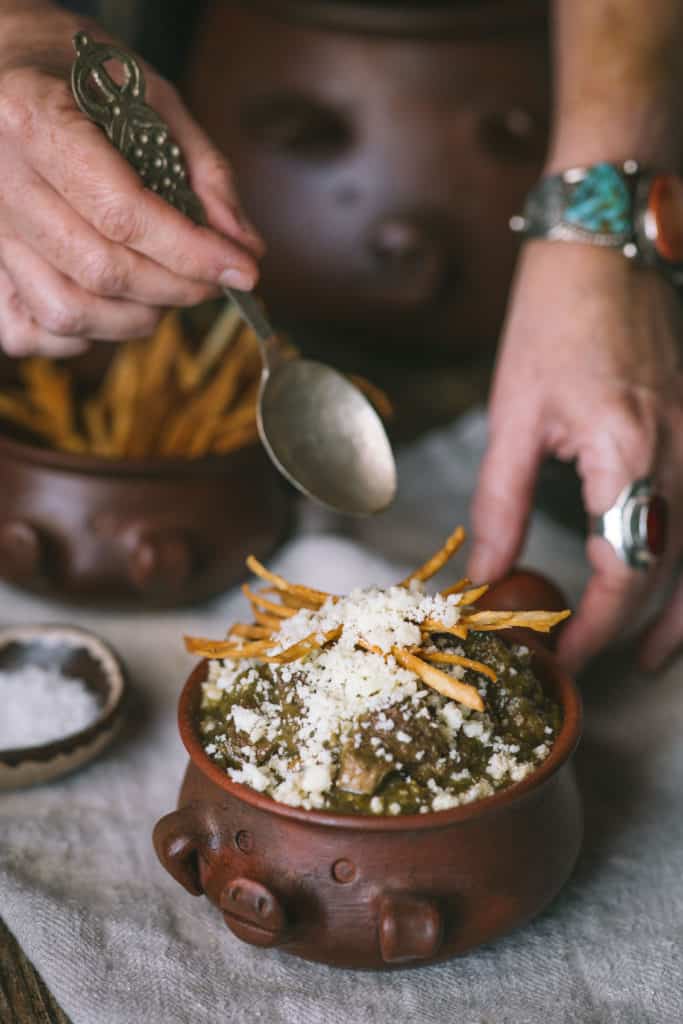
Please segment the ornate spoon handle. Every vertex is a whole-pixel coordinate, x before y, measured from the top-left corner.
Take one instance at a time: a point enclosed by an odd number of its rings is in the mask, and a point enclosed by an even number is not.
[[[71,82],[74,97],[81,111],[103,129],[110,140],[139,175],[145,185],[199,225],[206,223],[205,213],[200,199],[190,187],[185,162],[180,148],[171,137],[168,126],[152,107],[145,102],[146,85],[143,71],[135,58],[124,50],[110,44],[92,42],[85,32],[78,32],[73,39],[76,56],[72,69]],[[234,289],[226,289],[226,293],[237,305],[241,314],[254,330],[262,342],[274,337],[274,330],[251,294]],[[122,66],[124,79],[120,86],[113,80],[106,67],[108,61],[117,61]],[[264,360],[269,357],[264,349]]]
[[[140,176],[145,185],[198,224],[205,223],[204,211],[200,200],[189,186],[185,164],[180,148],[171,138],[168,127],[162,119],[145,101],[146,85],[143,72],[138,62],[129,54],[113,45],[92,42],[85,32],[78,32],[73,41],[77,56],[72,68],[71,83],[75,99],[82,112],[103,128],[110,140]],[[119,62],[124,72],[124,84],[118,85],[107,72],[106,63],[112,60]]]

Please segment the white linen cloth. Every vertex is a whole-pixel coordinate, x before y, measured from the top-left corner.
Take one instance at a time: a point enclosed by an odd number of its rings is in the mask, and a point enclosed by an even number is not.
[[[197,608],[143,615],[68,609],[0,587],[0,622],[72,621],[97,631],[115,646],[126,662],[140,707],[130,728],[99,760],[66,780],[0,797],[0,912],[74,1024],[267,1024],[679,1024],[683,1019],[683,822],[680,797],[683,780],[683,675],[681,661],[657,680],[645,680],[629,667],[629,653],[603,660],[586,682],[587,722],[578,762],[586,810],[586,840],[578,869],[553,906],[525,928],[449,964],[387,973],[341,971],[242,944],[228,932],[214,907],[185,893],[159,866],[149,839],[156,819],[173,808],[186,759],[174,722],[177,697],[192,661],[182,650],[182,633],[220,634],[228,622],[246,611],[238,590]],[[407,449],[400,459],[402,492],[396,506],[379,521],[355,525],[345,538],[333,518],[306,508],[299,533],[271,564],[291,578],[334,589],[392,581],[427,556],[466,513],[484,440],[484,417],[475,414]],[[523,562],[548,572],[575,598],[587,576],[579,538],[536,515]]]

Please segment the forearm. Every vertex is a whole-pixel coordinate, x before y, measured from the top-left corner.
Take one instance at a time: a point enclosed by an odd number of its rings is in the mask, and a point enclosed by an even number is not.
[[[554,0],[555,96],[554,122],[547,169],[554,172],[572,165],[635,158],[648,165],[667,169],[680,166],[683,156],[683,0]]]

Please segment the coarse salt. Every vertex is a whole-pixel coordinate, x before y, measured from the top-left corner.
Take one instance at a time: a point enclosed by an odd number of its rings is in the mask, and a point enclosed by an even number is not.
[[[0,749],[22,748],[39,745],[61,739],[80,731],[92,723],[100,712],[100,704],[96,695],[89,690],[82,679],[63,675],[58,669],[28,664],[15,670],[0,672]]]

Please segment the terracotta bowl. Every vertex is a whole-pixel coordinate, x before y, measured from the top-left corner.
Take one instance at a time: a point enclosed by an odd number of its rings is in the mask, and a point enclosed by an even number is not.
[[[191,461],[172,459],[113,460],[55,452],[0,434],[0,577],[33,591],[78,602],[139,605],[159,607],[204,599],[230,586],[244,574],[244,560],[249,551],[264,557],[288,531],[294,501],[258,445],[224,456],[214,456]]]
[[[191,894],[204,894],[221,910],[226,924],[238,938],[258,946],[273,946],[306,959],[347,967],[376,969],[424,964],[453,957],[512,929],[536,914],[554,898],[574,867],[582,838],[582,815],[571,759],[581,732],[581,705],[577,689],[550,653],[539,648],[534,653],[536,670],[548,693],[562,704],[563,724],[549,757],[530,777],[491,797],[450,811],[398,817],[340,815],[289,807],[229,779],[202,750],[196,724],[206,663],[199,664],[191,674],[182,693],[179,710],[180,733],[190,756],[177,810],[161,819],[154,830],[154,846],[163,865]]]

